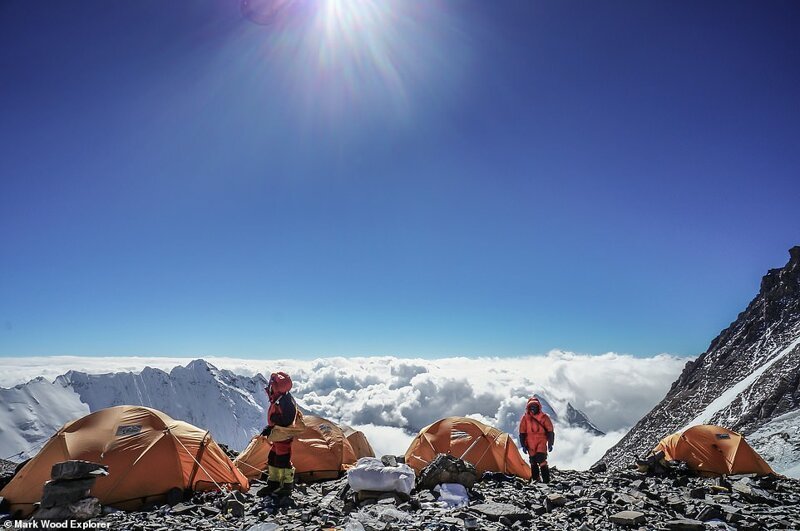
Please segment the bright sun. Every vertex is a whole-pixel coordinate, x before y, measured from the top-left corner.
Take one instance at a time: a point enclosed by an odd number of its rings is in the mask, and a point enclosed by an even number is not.
[[[440,60],[445,52],[442,35],[447,34],[447,27],[441,23],[444,18],[439,2],[375,0],[242,0],[241,11],[246,18],[264,26],[269,38],[266,51],[271,65],[278,63],[291,72],[299,94],[307,96],[316,106],[323,102],[326,107],[341,110],[366,101],[393,108],[403,113],[408,111],[412,85],[419,85],[444,76],[448,66]]]

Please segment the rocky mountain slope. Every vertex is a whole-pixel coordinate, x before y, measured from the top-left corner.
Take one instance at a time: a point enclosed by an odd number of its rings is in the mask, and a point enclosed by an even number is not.
[[[782,268],[770,270],[762,279],[760,292],[734,322],[712,341],[707,351],[695,360],[688,363],[663,400],[635,425],[633,429],[601,459],[610,466],[617,467],[630,463],[634,455],[641,455],[650,449],[664,436],[691,425],[706,423],[718,424],[744,434],[751,442],[779,472],[800,472],[800,446],[795,442],[800,420],[800,415],[791,414],[800,410],[800,246],[790,249],[790,261]]]
[[[758,531],[766,529],[795,529],[800,517],[800,481],[789,479],[771,479],[731,478],[731,483],[721,487],[713,480],[680,475],[666,478],[646,477],[627,471],[604,473],[555,471],[554,480],[548,485],[524,482],[501,474],[488,475],[469,490],[467,505],[453,507],[438,499],[435,492],[421,489],[408,496],[376,493],[366,497],[358,496],[347,488],[346,479],[299,486],[291,498],[276,499],[258,495],[264,484],[255,481],[249,493],[228,495],[216,493],[198,494],[193,499],[173,506],[152,507],[148,512],[112,512],[95,521],[117,529],[141,531],[164,529],[242,529],[250,531],[276,531],[334,529],[350,531],[384,531],[402,529],[417,529],[431,531],[527,529],[572,530],[654,529],[675,530],[735,529],[741,531]]]

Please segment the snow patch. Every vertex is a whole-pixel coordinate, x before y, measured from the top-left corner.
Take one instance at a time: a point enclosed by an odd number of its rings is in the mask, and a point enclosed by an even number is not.
[[[783,415],[774,419],[751,434],[747,438],[748,443],[765,459],[776,472],[791,477],[800,479],[800,438],[800,409]]]
[[[695,425],[709,423],[715,415],[730,406],[737,397],[746,390],[762,376],[769,368],[782,359],[796,348],[800,343],[800,337],[798,337],[786,347],[776,352],[769,360],[736,384],[729,388],[713,401],[696,417],[680,430],[681,431]]]
[[[36,453],[41,447],[66,421],[79,418],[89,413],[89,407],[80,401],[79,396],[72,390],[55,385],[41,378],[37,378],[26,384],[7,389],[0,388],[0,458],[15,461],[21,461]]]

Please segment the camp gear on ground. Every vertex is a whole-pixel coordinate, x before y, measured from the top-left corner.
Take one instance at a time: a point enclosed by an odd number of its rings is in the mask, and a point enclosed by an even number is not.
[[[743,436],[728,429],[712,425],[697,425],[675,433],[661,440],[652,453],[663,452],[666,461],[681,461],[686,463],[690,469],[702,475],[743,474],[753,473],[760,475],[774,474],[773,470],[759,454],[748,445]]]
[[[356,463],[357,459],[356,453],[341,428],[326,419],[306,414],[303,418],[304,430],[293,438],[291,461],[296,471],[298,481],[308,481],[338,478],[345,470]],[[234,463],[243,474],[252,479],[260,477],[267,469],[268,464],[285,467],[289,463],[277,463],[278,456],[275,456],[276,461],[268,463],[270,450],[273,444],[270,439],[282,428],[275,427],[270,438],[255,435],[245,450],[239,454]]]
[[[86,460],[109,466],[109,476],[99,478],[92,490],[92,495],[105,505],[121,509],[133,510],[153,502],[162,502],[171,489],[189,489],[197,491],[229,488],[247,491],[249,487],[248,480],[233,464],[207,431],[181,421],[176,421],[164,413],[150,408],[126,405],[103,409],[66,424],[51,438],[34,458],[29,461],[0,493],[11,504],[12,510],[27,515],[33,511],[33,504],[41,499],[44,482],[50,479],[52,465],[67,460]]]
[[[467,490],[463,485],[456,483],[444,483],[436,486],[434,490],[438,495],[438,501],[446,504],[450,508],[457,508],[467,506],[470,500]]]
[[[472,463],[480,474],[490,471],[499,472],[515,475],[524,479],[530,478],[530,468],[524,461],[511,437],[506,433],[473,419],[462,417],[447,417],[423,428],[411,443],[405,454],[405,460],[418,474],[440,453],[448,454]]]
[[[393,466],[386,466],[380,459],[372,457],[363,457],[347,473],[347,478],[350,488],[357,492],[365,491],[388,492],[398,492],[409,495],[415,484],[415,473],[407,464],[400,464]]]
[[[424,489],[433,490],[437,485],[445,483],[457,483],[471,489],[481,477],[474,465],[468,462],[448,454],[437,454],[435,458],[418,474],[417,485],[417,490],[422,490]]]

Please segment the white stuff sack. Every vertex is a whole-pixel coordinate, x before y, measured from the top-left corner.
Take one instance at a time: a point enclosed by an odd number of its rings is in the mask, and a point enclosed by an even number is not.
[[[403,464],[393,467],[385,466],[380,459],[371,457],[363,457],[357,461],[356,465],[348,471],[347,477],[350,488],[357,492],[364,491],[393,492],[399,492],[409,495],[415,484],[415,473],[408,465]]]
[[[434,491],[438,493],[439,495],[438,501],[446,503],[448,507],[455,508],[467,506],[469,503],[469,496],[467,490],[463,485],[455,483],[444,483],[436,486]]]

